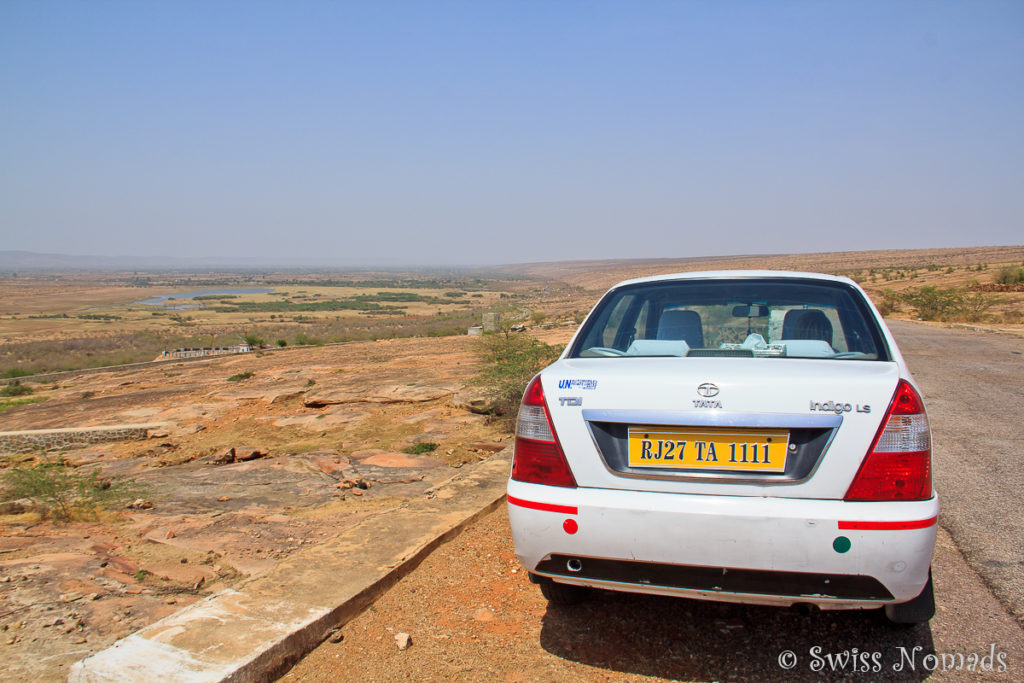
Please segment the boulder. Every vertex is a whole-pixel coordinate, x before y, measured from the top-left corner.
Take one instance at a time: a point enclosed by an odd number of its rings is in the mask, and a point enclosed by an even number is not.
[[[234,449],[235,459],[237,461],[249,461],[262,458],[267,456],[269,452],[268,450],[258,447],[248,446],[239,446]]]
[[[217,451],[214,455],[209,458],[209,463],[217,465],[230,464],[236,462],[236,452],[235,448],[231,447]]]
[[[27,499],[0,502],[0,515],[14,515],[21,514],[29,510],[33,505],[31,500]]]
[[[478,387],[468,387],[452,395],[451,402],[453,407],[478,414],[487,415],[494,414],[496,410],[496,402],[486,391]]]

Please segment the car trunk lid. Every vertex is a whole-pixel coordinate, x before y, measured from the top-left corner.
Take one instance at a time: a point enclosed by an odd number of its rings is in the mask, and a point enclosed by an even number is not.
[[[604,358],[562,360],[543,372],[542,381],[552,422],[578,486],[663,492],[842,499],[872,443],[900,377],[894,362],[818,360],[787,358]]]

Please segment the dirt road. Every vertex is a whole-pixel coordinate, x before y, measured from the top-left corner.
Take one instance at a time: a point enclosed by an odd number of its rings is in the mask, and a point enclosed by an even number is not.
[[[822,613],[804,617],[792,611],[602,592],[585,605],[568,608],[547,605],[514,557],[504,508],[483,520],[431,556],[365,613],[341,629],[342,642],[326,642],[284,677],[285,681],[496,680],[809,680],[1024,680],[1024,633],[1010,609],[1020,618],[1020,570],[1024,528],[1019,514],[1021,425],[1018,410],[1024,390],[1023,342],[1020,337],[941,329],[907,322],[892,326],[929,402],[935,441],[935,482],[945,505],[934,563],[938,611],[929,625],[899,630],[870,613]],[[394,636],[404,632],[412,637],[412,647],[399,651]],[[786,651],[794,653],[795,665],[789,670],[780,665]],[[974,654],[975,670],[967,670]]]

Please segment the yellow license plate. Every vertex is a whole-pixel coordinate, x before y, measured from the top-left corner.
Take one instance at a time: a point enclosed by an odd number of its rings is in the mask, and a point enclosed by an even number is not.
[[[784,472],[788,447],[788,429],[698,428],[694,429],[656,426],[630,426],[628,432],[629,466],[639,468],[706,469],[752,472]]]

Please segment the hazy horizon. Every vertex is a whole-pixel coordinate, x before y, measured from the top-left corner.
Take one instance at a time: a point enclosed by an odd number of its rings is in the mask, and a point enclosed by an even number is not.
[[[1019,244],[1024,228],[1024,4],[1016,2],[722,2],[412,3],[138,3],[116,0],[82,4],[51,1],[0,4],[0,250],[105,258],[272,262],[334,267],[483,266],[547,261],[663,258],[1007,245]]]

